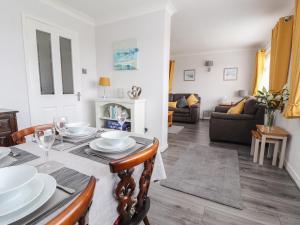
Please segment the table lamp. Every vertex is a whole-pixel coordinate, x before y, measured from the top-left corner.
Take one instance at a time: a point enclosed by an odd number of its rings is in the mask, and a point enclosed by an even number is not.
[[[246,90],[238,90],[238,96],[242,98],[249,96],[248,95],[248,91]]]
[[[110,86],[110,78],[108,77],[100,77],[99,82],[99,84],[98,82],[99,86],[103,86],[104,90],[103,98],[106,98],[106,87]]]

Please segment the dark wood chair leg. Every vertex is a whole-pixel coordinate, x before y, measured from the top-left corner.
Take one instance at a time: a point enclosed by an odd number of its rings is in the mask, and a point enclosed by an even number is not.
[[[87,225],[88,224],[86,220],[86,219],[85,215],[84,217],[81,217],[78,222],[78,225]]]
[[[150,225],[149,221],[147,217],[147,215],[143,220],[143,221],[145,225]]]

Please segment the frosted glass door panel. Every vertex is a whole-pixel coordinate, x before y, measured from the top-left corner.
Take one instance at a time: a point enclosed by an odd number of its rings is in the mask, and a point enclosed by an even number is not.
[[[40,84],[41,94],[44,95],[52,95],[55,93],[54,89],[53,68],[52,62],[51,41],[51,34],[49,33],[38,30],[36,30],[36,36],[37,46],[38,56],[39,74]]]
[[[59,37],[60,47],[61,64],[62,80],[63,94],[74,94],[73,72],[72,57],[72,51],[71,40],[63,37]]]

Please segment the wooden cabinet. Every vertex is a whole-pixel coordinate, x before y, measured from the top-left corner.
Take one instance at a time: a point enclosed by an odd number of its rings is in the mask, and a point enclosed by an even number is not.
[[[4,109],[0,109],[0,146],[9,146],[13,145],[10,135],[14,132],[18,130],[17,124],[16,113],[19,111],[14,110]]]

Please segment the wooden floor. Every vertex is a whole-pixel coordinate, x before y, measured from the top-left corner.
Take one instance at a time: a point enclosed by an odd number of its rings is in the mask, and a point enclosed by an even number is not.
[[[151,202],[151,208],[149,214],[149,218],[151,225],[259,225],[263,224],[276,225],[300,225],[300,192],[285,170],[281,170],[272,166],[268,160],[263,167],[252,163],[252,159],[249,155],[250,147],[230,144],[216,144],[222,147],[228,147],[239,150],[240,176],[242,198],[244,209],[240,210],[199,198],[160,186],[158,183],[152,184],[150,192]],[[201,121],[198,125],[180,124],[185,127],[178,135],[172,134],[169,135],[169,148],[163,153],[163,157],[167,173],[171,171],[172,167],[180,157],[193,144],[210,145],[208,133],[208,122]]]

